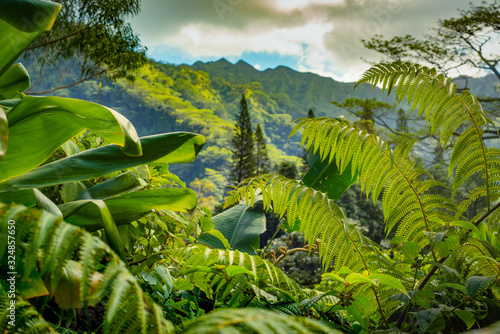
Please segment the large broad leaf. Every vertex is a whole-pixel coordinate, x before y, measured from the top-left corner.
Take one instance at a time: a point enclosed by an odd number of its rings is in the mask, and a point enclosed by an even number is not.
[[[109,145],[85,151],[37,168],[23,175],[8,180],[0,184],[0,191],[10,191],[18,189],[49,186],[67,182],[81,181],[124,169],[141,165],[156,161],[171,163],[181,163],[193,161],[205,143],[205,136],[189,133],[178,132],[145,137],[141,138],[143,153],[141,157],[132,157],[127,155],[116,145]]]
[[[321,161],[319,151],[315,154],[309,153],[308,158],[308,162],[310,163],[311,167],[303,178],[302,180],[303,184],[309,187],[322,192],[327,193],[329,198],[337,201],[341,196],[357,179],[357,171],[353,176],[350,162],[342,173],[340,173],[335,159],[333,159],[329,163],[328,159]]]
[[[0,77],[0,99],[11,99],[17,96],[18,92],[23,92],[30,87],[30,79],[28,74],[26,70],[23,65],[19,63],[12,66]]]
[[[55,19],[62,6],[58,3],[36,0],[1,0],[0,5],[0,42],[0,77],[21,54],[28,45],[43,32],[50,30]]]
[[[105,199],[119,195],[125,193],[127,193],[141,189],[144,185],[139,178],[135,172],[131,171],[126,172],[108,180],[98,184],[90,188],[79,194],[77,200],[92,199]]]
[[[36,197],[34,193],[34,189],[24,189],[18,191],[10,192],[6,192],[0,193],[0,202],[8,204],[15,203],[24,205],[27,207],[33,207],[37,205],[37,201]]]
[[[65,264],[63,273],[55,289],[50,292],[60,309],[68,309],[81,308],[85,306],[93,306],[96,302],[96,298],[89,298],[92,302],[85,305],[81,302],[81,285],[83,284],[82,279],[82,265],[78,262],[70,260]],[[90,288],[89,295],[92,296],[99,286],[99,282],[102,278],[102,274],[96,271],[92,276],[92,280],[90,284]],[[50,281],[46,279],[48,288],[50,286]]]
[[[58,208],[53,202],[37,189],[25,189],[18,191],[12,192],[8,192],[0,193],[0,202],[9,204],[13,203],[25,205],[27,207],[38,207],[52,213],[57,216],[62,217],[62,214]]]
[[[213,217],[212,220],[216,230],[220,231],[228,241],[232,249],[251,254],[255,254],[260,245],[260,234],[266,230],[266,220],[264,212],[258,209],[250,208],[244,203],[241,203]],[[225,249],[223,243],[216,237],[207,233],[201,236],[197,241],[214,248]],[[255,203],[259,204],[259,200]]]
[[[72,137],[86,129],[107,140],[114,144],[123,146],[123,154],[130,156],[140,156],[142,152],[139,138],[135,129],[127,119],[112,109],[86,101],[56,97],[34,97],[24,96],[20,102],[7,114],[9,129],[8,149],[1,164],[0,173],[0,182],[23,174],[37,167],[43,162],[59,147]]]
[[[136,220],[151,212],[151,210],[167,210],[187,212],[195,208],[197,201],[196,193],[190,189],[184,188],[163,188],[159,189],[138,191],[106,199],[104,201],[117,225],[123,225]],[[83,227],[90,232],[98,230],[104,227],[101,213],[97,207],[91,204],[94,200],[80,200],[59,205],[59,208],[63,214],[66,222]]]

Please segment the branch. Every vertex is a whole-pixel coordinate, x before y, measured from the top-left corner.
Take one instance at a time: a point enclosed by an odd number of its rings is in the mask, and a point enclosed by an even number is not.
[[[107,71],[108,70],[101,70],[100,72],[90,75],[84,78],[70,84],[65,85],[52,88],[48,90],[36,92],[32,92],[30,91],[26,92],[27,94],[32,95],[37,95],[46,94],[56,90],[62,89],[74,86],[81,83],[85,81],[93,78],[97,76],[99,76]]]
[[[30,46],[25,49],[25,51],[37,49],[52,44],[59,42],[63,40],[74,36],[84,32],[88,30],[93,27],[87,27],[85,28],[80,30],[63,36],[59,38],[53,40]]]

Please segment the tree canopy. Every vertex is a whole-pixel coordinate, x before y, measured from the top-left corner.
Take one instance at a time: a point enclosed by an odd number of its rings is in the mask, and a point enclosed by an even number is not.
[[[61,11],[54,24],[53,29],[43,34],[25,50],[24,57],[36,64],[39,74],[39,78],[28,93],[35,94],[47,93],[54,90],[68,87],[92,78],[106,78],[114,80],[125,77],[128,81],[134,81],[134,71],[146,64],[145,47],[141,45],[139,38],[133,31],[126,19],[139,13],[141,0],[83,0],[79,1],[65,0],[58,0],[62,5]],[[58,85],[41,91],[36,88],[48,67],[56,68],[60,78]]]
[[[500,56],[491,48],[497,44],[500,36],[500,0],[484,1],[477,5],[471,2],[469,10],[459,10],[459,17],[439,20],[437,27],[420,39],[410,35],[398,36],[385,40],[382,35],[377,35],[369,40],[363,40],[365,47],[380,52],[391,61],[410,61],[419,63],[424,62],[438,68],[445,73],[457,74],[449,71],[457,70],[459,74],[468,67],[472,67],[493,74],[500,80],[500,74],[497,66],[500,61]]]

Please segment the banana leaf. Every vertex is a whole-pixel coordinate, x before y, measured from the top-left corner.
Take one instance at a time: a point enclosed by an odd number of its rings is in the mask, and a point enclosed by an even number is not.
[[[185,188],[162,188],[158,189],[137,191],[106,199],[103,200],[110,212],[117,226],[127,224],[141,218],[149,213],[153,210],[170,210],[184,212],[188,212],[194,209],[197,203],[197,195],[193,190]],[[93,200],[79,200],[62,204],[58,206],[62,213],[66,222],[85,228],[87,231],[92,232],[103,228],[104,226],[100,210],[94,205],[89,205]]]
[[[108,145],[85,151],[39,167],[25,174],[0,183],[0,192],[31,188],[35,188],[56,185],[61,183],[81,181],[100,176],[116,171],[149,163],[155,161],[171,163],[181,163],[193,161],[205,143],[205,136],[189,133],[178,132],[151,136],[141,138],[143,153],[140,157],[132,157],[126,154],[116,145]]]
[[[36,97],[24,96],[7,115],[9,130],[8,148],[1,163],[0,174],[0,182],[23,174],[37,167],[42,163],[59,147],[75,135],[87,129],[112,143],[123,147],[123,154],[129,156],[140,156],[142,153],[140,140],[135,129],[127,119],[112,109],[86,101],[56,97]]]
[[[45,1],[35,0],[14,1],[10,0],[1,0],[0,5],[0,42],[0,77],[4,74],[13,62],[18,59],[26,47],[43,32],[50,30],[62,6],[58,3]]]

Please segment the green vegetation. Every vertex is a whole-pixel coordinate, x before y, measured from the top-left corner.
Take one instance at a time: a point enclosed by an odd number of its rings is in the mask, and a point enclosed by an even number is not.
[[[255,153],[256,157],[256,174],[269,173],[270,169],[269,162],[269,157],[267,151],[267,145],[265,141],[263,132],[259,123],[257,125],[255,132],[255,141],[256,149]]]
[[[246,179],[255,175],[257,165],[257,161],[255,155],[255,150],[254,135],[245,95],[243,93],[240,103],[240,111],[236,125],[234,130],[234,134],[232,140],[232,159],[231,180],[234,185],[237,185]]]
[[[135,78],[133,72],[147,63],[145,53],[146,49],[141,45],[138,37],[132,30],[130,24],[124,22],[126,18],[137,14],[140,10],[140,0],[84,0],[80,1],[58,0],[62,5],[61,11],[56,19],[53,29],[42,34],[35,42],[25,49],[24,56],[36,63],[39,74],[39,80],[29,89],[31,94],[45,94],[52,91],[69,87],[79,84],[93,78],[100,80],[106,78],[113,80],[124,78],[132,82]],[[47,70],[58,73],[57,80],[52,81],[52,86],[39,89],[37,87]],[[77,68],[79,73],[73,76],[65,75],[70,70],[76,71]],[[39,11],[37,17],[44,15],[43,11]]]
[[[224,103],[206,73],[171,66],[176,78],[147,65],[133,88],[120,81],[117,100],[136,95],[138,102],[173,121],[171,130],[199,127],[201,134],[184,131],[140,136],[130,121],[116,110],[86,101],[60,97],[32,97],[21,93],[30,87],[30,77],[22,64],[13,64],[22,50],[44,31],[51,28],[61,5],[41,0],[0,1],[0,41],[4,47],[0,50],[0,195],[0,332],[5,333],[351,333],[389,332],[454,333],[489,326],[500,318],[500,243],[498,239],[500,208],[500,149],[485,145],[484,132],[496,126],[469,91],[459,92],[450,79],[431,68],[407,63],[378,64],[367,71],[355,86],[380,86],[386,95],[394,93],[397,104],[405,99],[437,138],[444,152],[451,151],[447,171],[449,187],[431,174],[409,153],[417,140],[408,136],[391,143],[347,118],[310,117],[298,119],[290,135],[301,134],[296,150],[305,145],[310,167],[300,180],[287,163],[281,165],[285,175],[262,174],[246,179],[232,191],[225,204],[232,208],[215,215],[198,201],[197,195],[170,169],[176,164],[205,176],[189,181],[209,206],[224,197],[219,185],[228,181],[218,170],[205,167],[228,155],[216,146],[205,147],[206,140],[218,140],[230,148],[228,136],[206,127],[215,124],[233,131],[230,117],[224,118]],[[276,213],[278,229],[291,233],[262,249],[259,237],[266,231],[266,210]],[[287,269],[288,261],[300,253],[311,261],[320,259],[314,281],[302,276],[304,268]],[[248,87],[241,101],[242,127],[252,134],[248,106],[258,99],[260,89]],[[40,10],[47,14],[46,20],[35,20],[28,30],[19,22]],[[348,217],[358,209],[368,214],[362,225]],[[374,204],[369,212],[366,202],[348,203],[363,192]],[[378,242],[382,223],[388,239],[379,243],[362,234],[364,227]],[[207,101],[221,108],[218,115],[202,107]],[[227,86],[234,102],[241,94]],[[178,81],[192,92],[179,93]],[[356,106],[370,105],[371,100],[357,100]],[[362,116],[371,121],[368,107]],[[192,93],[190,102],[181,97]]]

